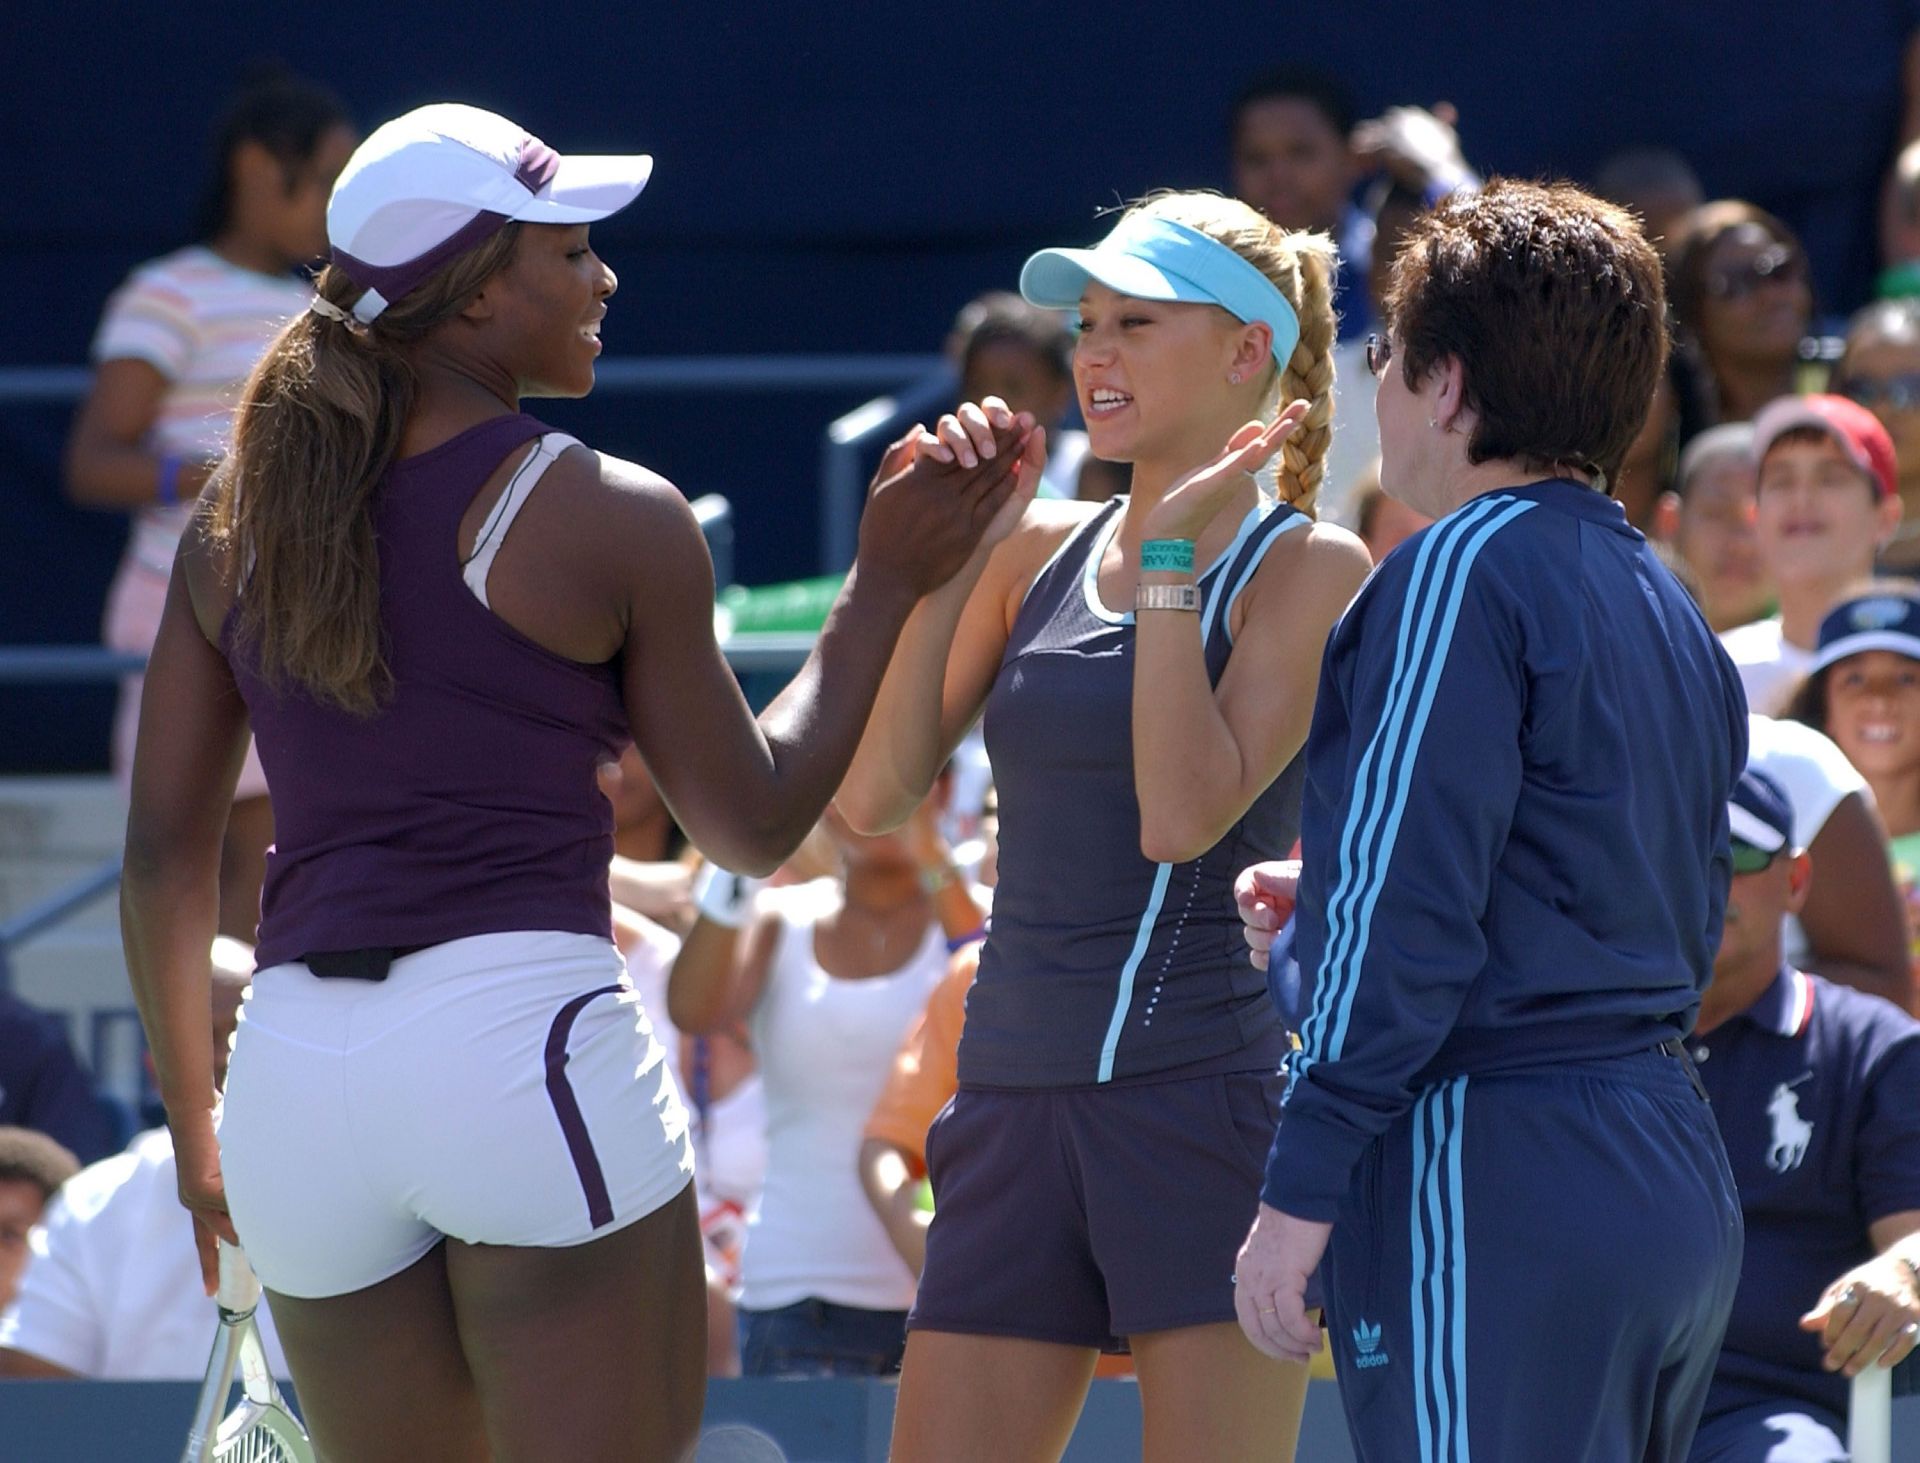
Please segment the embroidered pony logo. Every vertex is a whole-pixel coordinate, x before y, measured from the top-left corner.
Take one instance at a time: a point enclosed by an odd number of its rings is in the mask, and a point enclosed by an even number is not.
[[[1812,1124],[1799,1115],[1797,1095],[1791,1089],[1809,1080],[1813,1074],[1809,1072],[1794,1082],[1777,1085],[1768,1102],[1767,1111],[1772,1124],[1772,1138],[1767,1155],[1767,1164],[1774,1172],[1784,1174],[1798,1167],[1805,1157],[1813,1132]]]

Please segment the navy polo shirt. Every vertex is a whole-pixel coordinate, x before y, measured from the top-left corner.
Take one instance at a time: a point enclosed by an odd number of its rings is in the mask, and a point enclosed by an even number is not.
[[[1874,1255],[1868,1224],[1901,1211],[1920,1209],[1920,1024],[1886,1001],[1786,967],[1755,1005],[1690,1043],[1718,1120],[1740,1195],[1747,1234],[1740,1284],[1705,1410],[1707,1418],[1751,1404],[1799,1400],[1845,1416],[1849,1381],[1822,1369],[1820,1338],[1797,1327],[1830,1282]]]

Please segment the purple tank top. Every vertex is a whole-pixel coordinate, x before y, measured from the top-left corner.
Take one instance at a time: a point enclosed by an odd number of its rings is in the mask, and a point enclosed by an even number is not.
[[[262,969],[316,952],[425,945],[486,933],[539,929],[612,937],[608,871],[613,845],[612,810],[596,784],[596,768],[630,741],[615,664],[585,665],[557,656],[513,629],[479,602],[462,578],[458,526],[474,496],[509,452],[550,429],[528,415],[493,419],[390,468],[372,500],[380,563],[382,617],[395,689],[386,705],[370,719],[352,716],[291,689],[278,693],[266,686],[227,626],[223,641],[250,716],[272,797],[277,841],[268,858],[256,959]]]

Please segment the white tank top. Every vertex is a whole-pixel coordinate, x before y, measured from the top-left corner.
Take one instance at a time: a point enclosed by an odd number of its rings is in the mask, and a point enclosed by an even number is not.
[[[944,932],[934,921],[913,957],[894,974],[859,980],[836,979],[822,969],[814,953],[814,926],[840,899],[831,880],[762,893],[763,906],[780,914],[785,924],[762,995],[749,1020],[749,1034],[759,1060],[767,1112],[769,1160],[760,1204],[749,1225],[740,1303],[749,1309],[770,1310],[810,1298],[875,1310],[906,1310],[913,1302],[916,1285],[865,1196],[856,1167],[863,1131],[908,1028],[946,971]]]

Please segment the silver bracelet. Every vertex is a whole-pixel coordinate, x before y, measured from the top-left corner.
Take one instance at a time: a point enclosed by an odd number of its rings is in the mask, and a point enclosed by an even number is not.
[[[1192,584],[1173,585],[1157,583],[1137,585],[1134,606],[1136,611],[1153,610],[1177,610],[1197,613],[1201,609],[1198,587]]]

